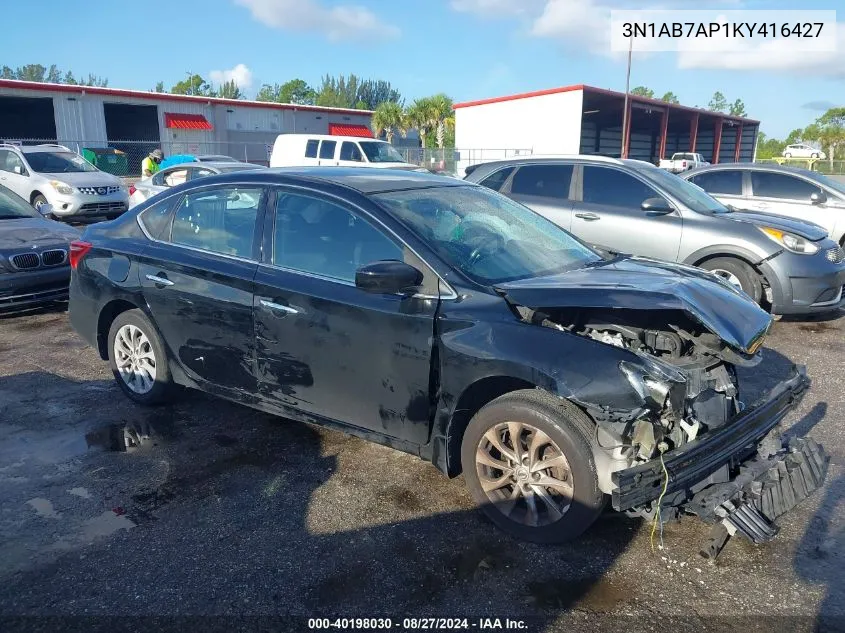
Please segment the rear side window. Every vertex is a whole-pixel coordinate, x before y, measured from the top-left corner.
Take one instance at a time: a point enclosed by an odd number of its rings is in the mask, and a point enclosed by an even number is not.
[[[639,209],[643,201],[649,198],[660,197],[655,190],[628,174],[616,169],[592,166],[583,166],[583,201],[586,203]]]
[[[166,241],[169,239],[170,220],[175,199],[173,196],[149,207],[139,215],[139,219],[147,233],[155,240]]]
[[[333,159],[335,154],[336,145],[336,141],[322,141],[320,147],[319,158],[324,159]]]
[[[820,191],[820,187],[798,178],[788,175],[773,172],[751,171],[751,180],[753,196],[805,201],[809,201],[811,195]]]
[[[316,158],[317,156],[319,141],[315,140],[308,140],[307,145],[306,143],[305,157],[310,158]]]
[[[342,143],[340,154],[340,160],[361,162],[363,159],[361,151],[357,144],[357,143],[347,141]]]
[[[514,176],[511,185],[511,193],[515,195],[526,195],[564,200],[568,198],[573,169],[573,165],[530,165],[520,167]]]
[[[507,167],[498,171],[497,171],[480,182],[480,184],[496,191],[500,191],[506,180],[514,170],[514,167]]]
[[[742,172],[737,170],[722,171],[720,170],[701,174],[692,178],[692,182],[712,194],[742,195]]]

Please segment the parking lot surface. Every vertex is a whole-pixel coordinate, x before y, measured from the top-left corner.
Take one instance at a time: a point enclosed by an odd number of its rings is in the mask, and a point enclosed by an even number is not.
[[[501,534],[474,509],[461,477],[451,481],[417,458],[338,433],[291,422],[195,393],[186,393],[174,406],[146,409],[133,405],[118,389],[106,364],[71,329],[62,309],[0,319],[0,616],[191,615],[317,617],[391,617],[396,628],[404,617],[465,616],[474,630],[482,617],[523,619],[529,631],[587,630],[598,621],[603,629],[666,630],[668,617],[679,632],[713,626],[737,630],[837,630],[845,627],[845,317],[775,323],[761,364],[740,374],[745,386],[755,392],[787,375],[790,360],[808,366],[813,388],[784,424],[789,433],[813,436],[832,457],[825,487],[780,520],[781,532],[774,542],[756,547],[736,537],[713,564],[697,555],[709,529],[692,517],[665,526],[662,549],[651,552],[649,524],[608,513],[580,541],[559,547],[520,543]],[[137,448],[122,451],[126,437],[141,440]],[[291,620],[290,630],[308,630],[304,620]],[[37,620],[16,620],[18,628],[35,628]],[[241,629],[262,620],[238,619]]]

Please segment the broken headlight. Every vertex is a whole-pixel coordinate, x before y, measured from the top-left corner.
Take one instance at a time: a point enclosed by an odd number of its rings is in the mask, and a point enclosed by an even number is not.
[[[686,382],[684,375],[672,366],[658,362],[650,358],[641,357],[642,364],[637,364],[627,361],[621,361],[618,366],[632,387],[649,407],[660,411],[673,388]]]

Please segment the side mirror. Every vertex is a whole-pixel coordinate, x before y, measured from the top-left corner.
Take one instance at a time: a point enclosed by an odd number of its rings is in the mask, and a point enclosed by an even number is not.
[[[40,214],[45,217],[50,217],[53,209],[52,205],[48,203],[43,203],[45,204],[40,205],[37,209]]]
[[[23,170],[22,166],[18,165],[15,165],[13,168],[14,173],[15,173],[19,175],[23,175]]]
[[[375,294],[393,294],[412,291],[418,287],[423,281],[423,274],[416,268],[406,263],[394,260],[383,260],[367,264],[358,269],[355,276],[355,286],[364,291]]]
[[[819,205],[823,204],[827,202],[827,197],[825,191],[813,192],[810,197],[810,201],[812,204]]]
[[[667,215],[673,212],[674,208],[664,199],[660,197],[655,197],[644,200],[641,205],[642,210],[652,215]]]

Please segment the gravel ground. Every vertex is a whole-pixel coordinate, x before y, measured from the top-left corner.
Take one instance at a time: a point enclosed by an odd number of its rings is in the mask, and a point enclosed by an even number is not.
[[[273,630],[308,630],[307,617],[389,617],[400,631],[403,617],[468,617],[469,629],[485,629],[485,618],[519,621],[527,631],[610,630],[703,629],[812,631],[845,629],[845,401],[843,371],[845,315],[824,320],[777,322],[760,365],[741,376],[755,392],[787,375],[790,360],[808,365],[814,387],[784,425],[792,434],[809,434],[823,444],[832,458],[826,486],[783,519],[776,540],[758,548],[736,537],[714,564],[697,555],[708,528],[691,517],[665,527],[664,549],[651,552],[648,524],[609,513],[578,543],[552,547],[521,543],[500,534],[474,510],[461,478],[449,481],[431,465],[404,454],[335,432],[290,422],[191,392],[167,408],[144,409],[131,404],[117,388],[105,363],[75,335],[61,309],[0,319],[0,617],[0,630],[143,626],[237,630],[272,625]],[[126,429],[148,438],[133,450],[120,451]],[[166,620],[147,620],[136,616],[167,616]],[[204,616],[202,620],[178,619],[174,616]]]

